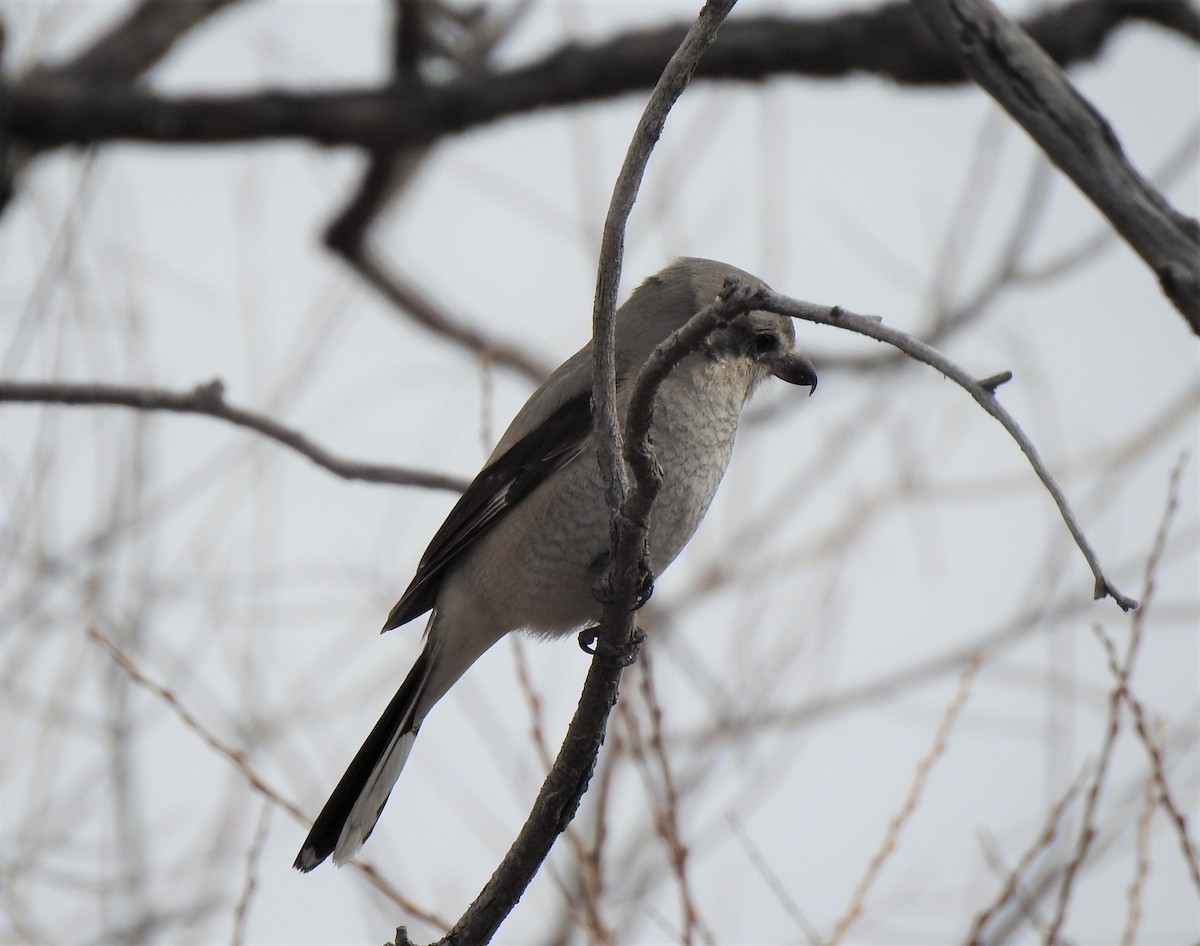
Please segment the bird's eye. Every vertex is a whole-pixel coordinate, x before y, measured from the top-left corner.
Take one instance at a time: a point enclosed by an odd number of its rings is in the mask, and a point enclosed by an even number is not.
[[[780,341],[778,336],[772,333],[757,333],[753,338],[751,345],[753,353],[757,356],[761,356],[775,352],[780,348]]]

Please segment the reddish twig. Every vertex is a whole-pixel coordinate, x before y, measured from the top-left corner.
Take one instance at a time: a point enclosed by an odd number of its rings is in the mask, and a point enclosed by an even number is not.
[[[295,821],[307,829],[313,820],[264,780],[252,767],[243,751],[225,744],[209,730],[181,703],[173,692],[149,679],[117,645],[96,628],[88,627],[87,636],[107,652],[132,682],[151,693],[167,705],[187,728],[197,735],[207,746],[230,763],[243,777],[252,789],[276,807],[284,811]],[[419,907],[403,895],[379,875],[373,865],[355,860],[348,865],[365,875],[376,889],[403,910],[433,926],[445,929],[448,924],[440,917]]]
[[[896,848],[901,834],[920,801],[933,768],[946,749],[950,735],[969,697],[973,682],[982,664],[982,657],[977,655],[961,677],[958,691],[944,713],[930,750],[918,763],[910,789],[900,810],[890,822],[881,847],[872,859],[852,896],[849,906],[837,923],[827,942],[827,946],[835,946],[842,942],[850,927],[862,914],[868,894],[884,865]]]

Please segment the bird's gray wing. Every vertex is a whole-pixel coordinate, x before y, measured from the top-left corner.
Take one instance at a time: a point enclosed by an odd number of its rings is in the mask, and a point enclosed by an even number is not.
[[[589,391],[584,391],[562,403],[539,425],[520,439],[476,476],[451,511],[424,553],[409,587],[390,613],[383,630],[389,630],[404,624],[432,608],[442,581],[450,568],[496,524],[546,479],[579,456],[592,427]]]

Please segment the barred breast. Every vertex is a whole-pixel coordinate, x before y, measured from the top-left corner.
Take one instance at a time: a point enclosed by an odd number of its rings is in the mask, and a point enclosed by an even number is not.
[[[486,609],[499,636],[517,626],[542,635],[562,635],[599,619],[602,608],[593,590],[606,564],[609,550],[609,518],[602,481],[593,446],[588,446],[575,461],[529,495],[514,514],[499,522],[448,581],[466,594],[474,609]],[[685,370],[677,370],[660,388],[651,435],[663,476],[662,487],[652,512],[650,538],[651,566],[656,577],[671,563],[695,531],[710,504],[729,461],[740,411],[752,388],[752,372],[715,371],[712,362],[697,357]],[[512,595],[514,586],[526,593]]]

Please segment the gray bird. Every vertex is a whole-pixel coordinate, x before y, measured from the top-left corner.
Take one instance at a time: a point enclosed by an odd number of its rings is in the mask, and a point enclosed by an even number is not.
[[[387,619],[384,631],[396,628],[431,610],[422,652],[319,814],[295,861],[295,868],[308,872],[331,855],[341,865],[357,852],[373,829],[430,709],[484,652],[510,631],[524,630],[543,637],[562,636],[599,620],[602,608],[594,590],[609,558],[609,517],[591,423],[591,345],[567,359],[528,399],[479,473],[450,512],[421,559],[412,582]],[[795,350],[791,319],[755,310],[711,334],[703,350],[687,356],[658,388],[651,437],[664,480],[650,518],[649,549],[652,576],[661,574],[693,534],[709,506],[729,460],[741,410],[752,392],[769,375],[814,389],[818,380],[813,365]],[[646,280],[616,313],[617,408],[624,412],[638,371],[661,342],[717,297],[728,274],[754,286],[762,281],[725,263],[686,257]]]

